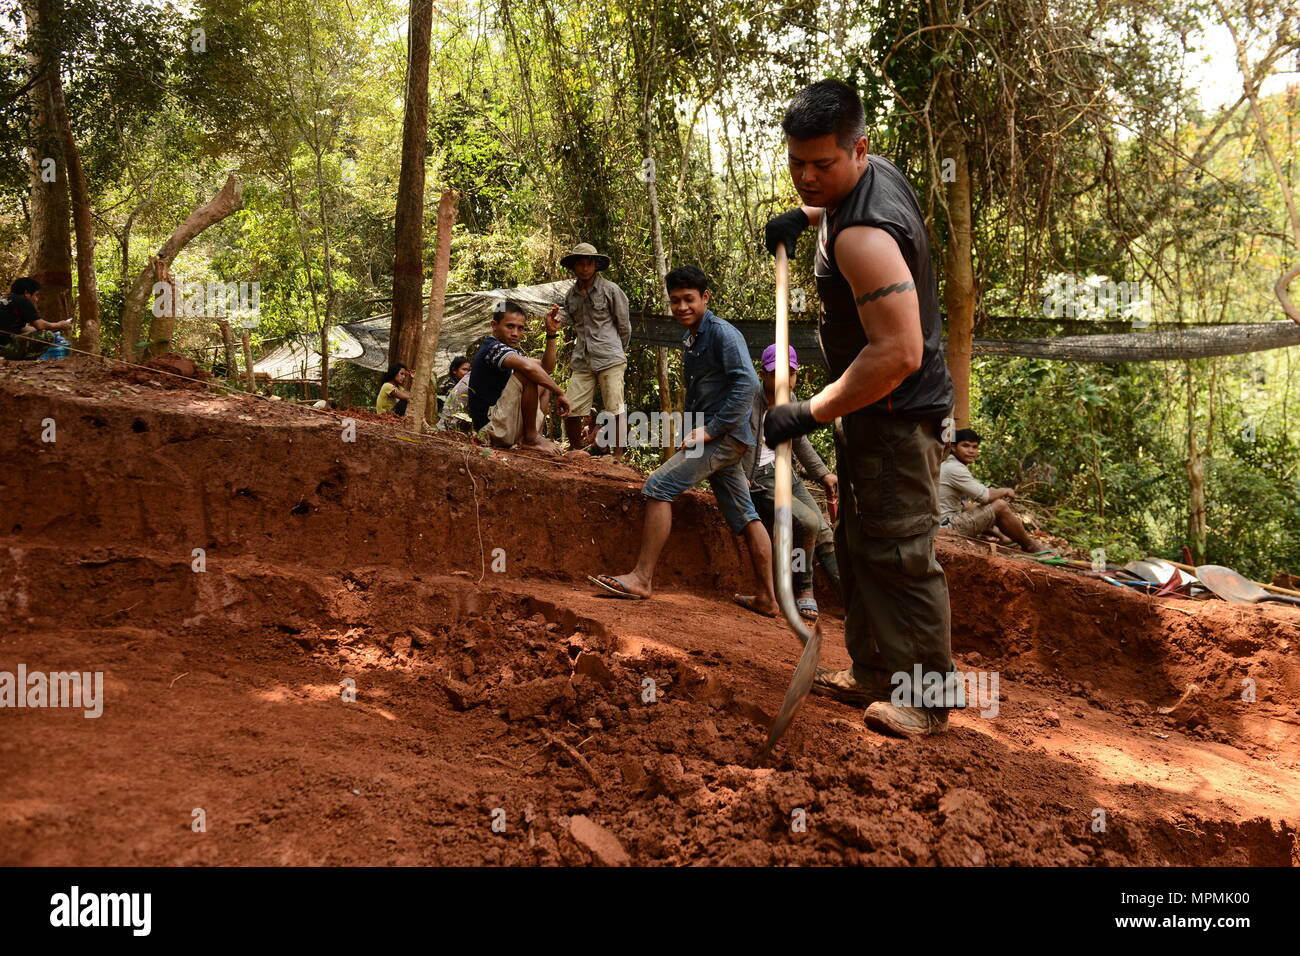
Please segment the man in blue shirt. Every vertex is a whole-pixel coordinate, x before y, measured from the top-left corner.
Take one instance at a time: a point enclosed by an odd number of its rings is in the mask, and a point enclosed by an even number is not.
[[[778,609],[773,586],[770,538],[753,504],[742,461],[756,440],[749,420],[753,398],[760,385],[741,332],[711,312],[707,276],[697,267],[685,266],[668,273],[666,284],[673,316],[685,328],[683,366],[686,385],[685,413],[704,422],[686,435],[678,452],[648,477],[642,489],[647,501],[640,550],[635,570],[619,577],[603,574],[589,579],[607,592],[623,598],[644,599],[652,596],[654,568],[672,529],[671,503],[676,497],[707,478],[730,529],[745,538],[758,587],[756,596],[735,595],[737,603],[764,616],[775,616]]]

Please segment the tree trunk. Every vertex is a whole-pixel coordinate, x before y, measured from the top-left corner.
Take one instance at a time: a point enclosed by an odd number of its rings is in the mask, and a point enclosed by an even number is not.
[[[948,365],[954,388],[953,416],[956,428],[966,427],[971,419],[969,410],[975,305],[976,301],[973,272],[971,191],[965,131],[958,113],[951,69],[945,69],[939,80],[938,94],[935,99],[935,111],[938,128],[937,143],[942,160],[952,160],[953,179],[946,186],[948,233],[945,248],[944,304],[948,323]],[[937,173],[943,175],[943,163]]]
[[[95,236],[88,189],[78,150],[67,113],[60,76],[56,71],[49,79],[56,119],[60,128],[75,228],[77,276],[77,303],[80,325],[77,346],[83,350],[97,355],[101,353],[100,334],[100,311],[94,260],[95,248]]]
[[[647,183],[652,230],[652,240],[662,302],[666,313],[671,313],[671,308],[666,287],[667,266],[662,237],[661,222],[657,191],[657,168],[654,162],[650,111],[648,105],[644,111],[643,140],[646,156],[651,162]],[[661,450],[661,459],[666,460],[671,456],[679,440],[672,422],[673,401],[670,389],[667,348],[661,346],[656,349],[656,370],[662,414],[669,441],[667,446]]]
[[[320,326],[321,384],[321,399],[328,402],[330,381],[330,354],[328,332],[332,324],[333,312],[336,305],[336,297],[332,279],[332,256],[330,242],[330,231],[320,151],[315,150],[319,212],[321,219],[326,290],[324,314]]]
[[[149,344],[146,350],[147,355],[152,356],[169,350],[173,339],[178,315],[182,314],[182,290],[172,274],[168,264],[155,259],[153,263],[154,269],[154,284],[165,283],[170,287],[170,299],[172,307],[160,315],[154,316],[150,325]]]
[[[443,191],[440,201],[437,225],[437,245],[432,282],[429,296],[428,317],[421,334],[415,366],[413,388],[407,411],[410,430],[417,434],[422,432],[427,419],[431,396],[435,391],[432,381],[433,367],[445,306],[445,295],[449,265],[452,230],[456,219],[458,196],[454,191]]]
[[[422,252],[427,133],[428,85],[432,0],[410,0],[407,78],[401,165],[395,217],[395,248],[392,317],[390,329],[389,363],[402,362],[409,366],[415,364],[420,335],[421,296],[423,284]]]
[[[119,358],[132,362],[139,356],[135,346],[142,327],[142,317],[153,283],[157,263],[169,267],[176,256],[196,235],[243,207],[242,187],[232,173],[220,192],[208,203],[192,212],[141,270],[124,299],[121,319],[122,335],[118,351]],[[173,302],[173,314],[178,303]]]
[[[22,5],[28,31],[26,58],[31,114],[29,153],[31,191],[29,255],[31,275],[43,286],[34,298],[42,318],[52,323],[70,318],[69,300],[72,282],[70,218],[66,164],[52,88],[60,70],[60,51],[56,41],[59,16],[57,0],[23,0]]]
[[[228,320],[217,319],[221,331],[224,349],[226,368],[226,380],[237,380],[238,370],[236,359],[233,332]]]
[[[1248,60],[1246,44],[1242,41],[1234,24],[1221,3],[1215,0],[1215,5],[1233,40],[1244,93],[1249,102],[1251,111],[1258,127],[1258,139],[1272,168],[1288,214],[1293,234],[1293,240],[1300,248],[1300,210],[1291,187],[1289,177],[1272,146],[1269,125],[1259,103],[1259,91],[1254,79],[1255,73]],[[1300,310],[1289,297],[1287,290],[1290,283],[1300,272],[1300,265],[1296,265],[1285,272],[1274,284],[1274,291],[1288,317],[1300,324]]]
[[[1207,540],[1204,462],[1202,452],[1198,445],[1196,431],[1196,400],[1192,362],[1185,363],[1187,400],[1187,461],[1186,466],[1189,489],[1188,532],[1195,565],[1205,561]]]
[[[256,393],[256,389],[254,367],[251,350],[250,333],[248,329],[243,329],[241,335],[242,348],[245,360],[245,367],[247,390],[251,393]]]

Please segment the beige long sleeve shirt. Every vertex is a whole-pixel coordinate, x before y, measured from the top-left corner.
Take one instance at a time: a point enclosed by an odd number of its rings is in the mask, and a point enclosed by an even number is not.
[[[626,349],[630,340],[631,329],[629,304],[626,296],[617,285],[597,274],[592,288],[584,294],[579,288],[576,279],[565,298],[566,324],[571,327],[574,339],[570,365],[573,370],[596,373],[626,362]]]

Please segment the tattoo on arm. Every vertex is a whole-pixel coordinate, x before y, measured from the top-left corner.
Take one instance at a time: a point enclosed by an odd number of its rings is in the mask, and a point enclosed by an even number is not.
[[[870,293],[865,293],[856,299],[856,304],[860,306],[868,302],[873,301],[886,295],[894,293],[900,293],[916,289],[912,280],[907,282],[884,286]]]

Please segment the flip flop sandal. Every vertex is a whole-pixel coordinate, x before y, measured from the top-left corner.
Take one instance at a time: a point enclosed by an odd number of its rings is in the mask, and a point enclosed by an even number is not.
[[[733,596],[733,602],[746,609],[754,613],[767,618],[774,618],[778,615],[772,614],[767,614],[759,610],[754,606],[752,597],[737,594]]]
[[[601,575],[597,576],[588,576],[587,579],[607,593],[618,598],[632,600],[646,600],[645,596],[636,594],[628,590],[625,586],[611,575]]]
[[[1028,555],[1043,563],[1068,563],[1072,560],[1060,552],[1054,549],[1045,549]]]
[[[815,623],[819,617],[819,608],[814,598],[800,598],[796,600],[796,604],[800,617],[810,623]]]

